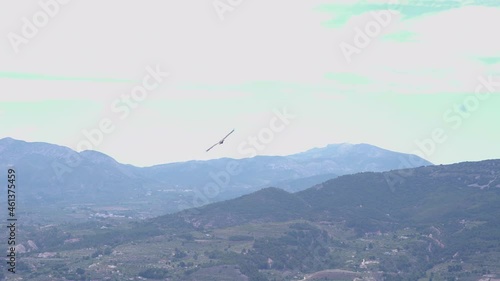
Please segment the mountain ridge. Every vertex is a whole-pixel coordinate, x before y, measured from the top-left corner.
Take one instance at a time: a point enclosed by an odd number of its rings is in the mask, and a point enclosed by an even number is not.
[[[145,201],[154,203],[154,214],[177,211],[181,208],[197,207],[196,197],[202,196],[202,204],[234,198],[268,186],[275,186],[290,191],[302,190],[327,179],[341,175],[363,171],[384,171],[400,167],[403,159],[412,155],[395,152],[364,144],[334,144],[321,148],[314,148],[300,153],[287,156],[259,156],[241,159],[223,158],[202,161],[198,160],[162,164],[149,167],[139,167],[120,163],[106,154],[91,150],[77,152],[66,147],[40,142],[27,142],[4,137],[0,142],[0,166],[15,165],[24,176],[19,178],[19,184],[25,186],[26,194],[19,200],[26,200],[27,205],[50,204],[61,201],[64,205],[81,204],[115,204],[125,201]],[[422,159],[422,164],[429,165],[433,164]],[[206,190],[213,190],[216,186],[214,194]],[[169,202],[167,208],[163,202]],[[234,169],[229,172],[228,167]]]
[[[203,228],[203,221],[211,221],[215,217],[220,221],[237,221],[234,214],[245,214],[241,224],[251,222],[247,217],[275,217],[267,212],[272,208],[269,204],[282,204],[278,211],[288,208],[289,212],[286,218],[290,220],[304,218],[315,220],[343,219],[347,216],[354,217],[368,224],[361,229],[371,230],[369,220],[385,220],[389,223],[406,220],[410,223],[433,222],[450,216],[468,218],[467,210],[473,214],[480,213],[479,207],[468,204],[468,200],[482,201],[478,198],[485,198],[483,204],[500,212],[500,207],[494,207],[487,199],[489,194],[500,202],[500,159],[466,162],[454,164],[412,168],[413,173],[406,173],[405,182],[391,189],[384,175],[399,171],[395,170],[387,172],[363,172],[337,177],[299,192],[291,193],[275,187],[268,187],[247,195],[230,200],[214,203],[192,210],[186,210],[178,214],[188,221],[195,218],[197,228]],[[234,226],[239,224],[225,223],[216,226],[212,223],[205,223],[209,228]],[[442,204],[447,200],[453,202],[453,206],[462,205],[464,209],[456,209]],[[223,219],[224,214],[231,214],[232,220]],[[283,205],[279,200],[294,202],[289,205]],[[480,217],[486,219],[492,217],[487,214]],[[276,217],[274,221],[281,221]],[[255,208],[249,206],[260,206]]]
[[[365,143],[352,144],[350,143],[340,143],[328,144],[322,147],[314,147],[307,150],[285,155],[258,155],[254,157],[246,158],[233,158],[227,157],[205,160],[195,160],[197,159],[156,164],[148,166],[137,166],[133,164],[128,164],[119,162],[112,157],[102,152],[95,150],[85,150],[78,152],[67,146],[45,142],[33,141],[28,141],[17,139],[10,137],[5,137],[0,139],[0,153],[4,148],[1,144],[17,144],[30,145],[28,144],[46,146],[46,145],[55,147],[76,153],[96,153],[111,158],[115,161],[123,165],[127,165],[139,168],[152,168],[158,166],[191,163],[197,163],[218,160],[235,160],[259,158],[274,157],[280,158],[281,157],[291,157],[298,158],[303,155],[310,154],[314,152],[329,150],[343,151],[347,151],[347,148],[352,148],[356,147],[360,148],[377,149],[392,153],[419,157],[414,154],[410,154],[402,153]],[[422,158],[422,163],[426,165],[434,165],[434,164]]]

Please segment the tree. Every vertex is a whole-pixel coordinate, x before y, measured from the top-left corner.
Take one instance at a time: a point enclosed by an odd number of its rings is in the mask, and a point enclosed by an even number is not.
[[[77,268],[76,271],[77,274],[81,275],[85,274],[85,270],[81,268]]]

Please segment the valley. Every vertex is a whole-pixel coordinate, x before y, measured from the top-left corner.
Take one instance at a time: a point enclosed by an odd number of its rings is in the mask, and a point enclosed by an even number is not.
[[[500,273],[500,231],[499,224],[500,203],[499,160],[486,161],[414,168],[407,171],[405,181],[391,189],[385,180],[385,174],[398,171],[377,173],[367,172],[342,176],[295,193],[272,187],[263,189],[237,198],[161,216],[139,219],[127,216],[129,209],[110,205],[106,207],[90,206],[63,210],[74,214],[73,221],[59,224],[25,224],[18,233],[26,252],[19,253],[18,276],[32,280],[177,280],[185,281],[204,280],[280,280],[466,280],[495,279]],[[474,186],[489,183],[483,190]]]

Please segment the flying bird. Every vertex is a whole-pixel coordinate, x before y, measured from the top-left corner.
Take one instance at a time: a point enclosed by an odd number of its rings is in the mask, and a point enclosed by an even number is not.
[[[207,152],[217,145],[222,144],[223,144],[225,139],[231,134],[234,132],[234,128],[232,131],[228,133],[225,137],[215,144],[206,150],[206,152]]]

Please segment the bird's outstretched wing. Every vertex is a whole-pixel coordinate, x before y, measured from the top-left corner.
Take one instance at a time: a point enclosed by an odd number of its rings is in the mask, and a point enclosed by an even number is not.
[[[221,141],[224,141],[228,136],[234,132],[234,129],[224,137]]]
[[[206,152],[207,152],[220,143],[217,143],[215,144],[206,150]]]

